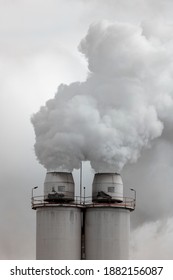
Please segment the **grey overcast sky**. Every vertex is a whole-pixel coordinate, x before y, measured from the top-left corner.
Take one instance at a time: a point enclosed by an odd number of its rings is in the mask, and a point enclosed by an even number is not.
[[[0,0],[0,72],[1,76],[0,83],[0,127],[1,131],[0,148],[1,173],[0,178],[0,221],[1,225],[0,234],[0,259],[35,259],[35,212],[31,210],[30,200],[32,187],[38,185],[39,189],[35,190],[35,194],[41,195],[46,169],[38,163],[34,152],[35,134],[30,119],[48,99],[53,98],[60,83],[69,84],[78,81],[82,82],[86,79],[88,71],[86,58],[78,51],[78,46],[87,33],[90,24],[103,20],[107,20],[113,24],[118,22],[140,26],[145,23],[147,34],[157,34],[162,43],[170,41],[167,56],[172,60],[170,49],[173,41],[173,2],[169,0],[90,0],[86,1],[82,0]],[[136,163],[126,165],[122,172],[126,195],[130,195],[129,188],[133,186],[137,191],[137,205],[136,210],[131,216],[131,259],[173,259],[173,215],[172,211],[173,199],[173,126],[170,115],[170,121],[165,124],[161,137],[153,140],[149,149],[143,149],[141,155]],[[93,172],[88,164],[84,164],[84,184],[89,188],[92,180]],[[171,107],[173,94],[173,83],[169,83],[170,98],[166,101]],[[75,178],[78,179],[78,172],[75,170]],[[161,115],[165,116],[164,110]],[[166,67],[165,60],[163,66]]]

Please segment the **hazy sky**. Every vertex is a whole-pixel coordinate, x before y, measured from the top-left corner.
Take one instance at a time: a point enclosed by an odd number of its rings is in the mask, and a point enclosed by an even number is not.
[[[173,95],[170,81],[172,77],[172,59],[170,50],[173,45],[172,29],[173,21],[173,4],[171,0],[87,0],[51,0],[47,1],[35,0],[0,0],[0,71],[1,75],[0,86],[0,99],[1,157],[0,193],[1,197],[0,210],[0,221],[1,225],[0,236],[0,259],[35,259],[35,212],[30,209],[31,187],[40,186],[34,193],[41,196],[46,169],[37,162],[34,150],[35,134],[30,119],[48,99],[53,99],[58,87],[61,83],[69,84],[77,81],[84,82],[88,72],[86,59],[78,50],[78,46],[87,33],[90,24],[104,20],[112,22],[121,22],[138,26],[145,25],[147,34],[154,34],[160,39],[159,43],[167,49],[167,61],[163,60],[163,67],[167,68],[167,62],[170,68],[169,81],[167,75],[163,78],[170,94],[170,99],[164,100],[168,106],[171,105]],[[130,195],[129,188],[133,186],[137,191],[137,205],[136,210],[131,216],[132,226],[131,257],[139,259],[173,259],[173,216],[172,212],[173,198],[173,190],[172,186],[173,178],[173,140],[172,119],[169,113],[169,119],[164,126],[161,138],[153,140],[149,149],[143,150],[137,163],[126,165],[122,172],[125,189],[125,194]],[[84,184],[89,187],[93,172],[85,165]],[[168,111],[161,110],[163,119]],[[153,40],[153,44],[158,44],[158,41]]]

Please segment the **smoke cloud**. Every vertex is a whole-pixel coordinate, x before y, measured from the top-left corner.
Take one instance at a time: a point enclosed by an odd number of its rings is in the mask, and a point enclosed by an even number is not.
[[[144,22],[140,25],[135,25],[124,23],[111,23],[104,21],[91,25],[86,36],[79,45],[79,50],[86,58],[88,62],[88,76],[85,82],[76,82],[69,85],[60,85],[54,98],[48,101],[32,118],[36,136],[35,151],[38,161],[48,170],[68,170],[79,169],[81,161],[90,161],[92,167],[96,172],[107,171],[120,172],[125,164],[137,162],[143,148],[150,148],[155,139],[161,136],[165,125],[169,126],[173,119],[172,113],[173,107],[173,76],[173,27],[162,23],[150,22]]]

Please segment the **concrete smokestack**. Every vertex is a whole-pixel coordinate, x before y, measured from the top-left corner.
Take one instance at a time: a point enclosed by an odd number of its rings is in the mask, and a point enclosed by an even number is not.
[[[96,173],[93,182],[93,200],[95,203],[94,207],[86,208],[85,227],[85,235],[86,255],[86,259],[103,260],[125,259],[129,259],[129,248],[130,226],[130,208],[128,208],[127,204],[123,202],[123,185],[122,180],[120,174],[114,173]]]
[[[74,199],[74,182],[73,177],[71,173],[63,172],[47,172],[44,185],[44,198],[40,202],[40,206],[37,202],[37,219],[36,242],[36,259],[61,260],[66,259],[77,260],[81,259],[81,210],[71,203]]]

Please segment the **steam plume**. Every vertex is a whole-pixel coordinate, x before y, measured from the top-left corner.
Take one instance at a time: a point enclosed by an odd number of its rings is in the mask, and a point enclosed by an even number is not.
[[[71,170],[80,167],[80,161],[88,160],[96,171],[120,171],[127,162],[136,162],[140,155],[142,149],[150,146],[153,140],[162,134],[165,122],[172,122],[173,96],[172,90],[173,86],[172,78],[173,68],[172,26],[163,25],[159,26],[151,22],[144,22],[141,26],[124,23],[110,23],[103,21],[90,26],[88,33],[81,42],[79,48],[80,52],[84,54],[88,62],[89,75],[85,82],[76,82],[69,85],[60,85],[54,99],[49,100],[32,118],[36,136],[35,153],[40,163],[48,170],[53,169]]]

